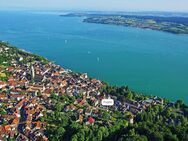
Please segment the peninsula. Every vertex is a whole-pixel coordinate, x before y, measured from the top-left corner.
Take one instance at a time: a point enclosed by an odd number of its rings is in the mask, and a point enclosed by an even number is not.
[[[73,72],[51,62],[43,57],[23,51],[4,42],[0,42],[0,140],[7,141],[13,140],[22,141],[32,140],[33,141],[59,141],[90,141],[88,140],[98,141],[120,140],[129,141],[187,141],[188,137],[188,107],[181,99],[175,102],[171,102],[165,99],[154,96],[148,96],[137,93],[131,90],[126,86],[118,87],[109,85],[97,79],[88,77],[88,75]],[[107,106],[101,104],[102,99],[112,99],[115,105]]]
[[[116,25],[132,27],[147,29],[151,29],[154,30],[167,32],[175,34],[188,34],[188,17],[176,17],[160,16],[136,15],[132,15],[114,14],[101,14],[75,13],[70,13],[66,15],[61,15],[59,16],[72,17],[87,17],[85,18],[84,18],[83,22],[91,23],[104,24]]]
[[[168,17],[160,17],[134,16],[101,16],[97,17],[90,17],[83,20],[84,22],[91,23],[109,24],[114,25],[118,25],[134,27],[148,29],[156,30],[161,31],[177,34],[188,34],[188,23],[183,23],[185,22],[179,23],[177,23],[176,20],[171,21],[171,20],[168,19],[175,19],[175,17],[170,18]],[[188,18],[184,18],[186,19],[187,22],[188,20]]]

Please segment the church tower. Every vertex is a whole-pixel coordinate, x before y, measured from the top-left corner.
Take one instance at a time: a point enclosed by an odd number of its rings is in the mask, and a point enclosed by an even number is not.
[[[31,65],[31,80],[34,80],[35,76],[35,71],[33,65]]]

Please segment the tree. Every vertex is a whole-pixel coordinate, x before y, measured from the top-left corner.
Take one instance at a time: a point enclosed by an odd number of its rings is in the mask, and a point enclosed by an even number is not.
[[[107,111],[103,111],[103,115],[102,113],[103,119],[108,120],[109,118],[109,113]]]
[[[78,136],[76,134],[71,137],[71,141],[78,141]]]
[[[184,116],[179,116],[180,122],[184,125],[188,124],[188,121],[186,117]]]
[[[130,90],[128,94],[127,93],[126,99],[131,100],[132,100],[133,96],[133,95]]]
[[[59,137],[62,137],[64,135],[65,131],[66,130],[62,127],[61,127],[57,129],[57,133]]]
[[[7,114],[6,110],[1,108],[0,111],[0,115],[6,115]]]
[[[70,126],[72,129],[77,130],[81,127],[78,125],[81,125],[75,122],[73,122]]]
[[[181,108],[184,104],[182,100],[177,100],[175,104],[176,109],[177,108]]]
[[[182,141],[188,141],[188,134],[185,134],[182,139]]]
[[[166,141],[179,141],[179,140],[176,135],[169,134],[165,134],[164,139]]]
[[[59,102],[55,105],[55,109],[59,112],[61,112],[63,108],[61,103]]]
[[[124,141],[148,141],[147,137],[142,135],[143,136],[140,136],[136,134],[135,135],[129,136],[124,137],[123,140]]]
[[[85,141],[85,133],[84,129],[83,129],[79,130],[79,132],[77,134],[79,141]]]
[[[157,132],[153,132],[151,135],[151,140],[154,141],[163,141],[163,137],[161,133]]]
[[[141,141],[148,141],[148,139],[145,135],[141,135],[140,137]]]
[[[171,108],[167,108],[164,114],[167,118],[169,118],[172,112],[172,109]]]
[[[103,134],[101,130],[98,130],[97,135],[97,140],[100,141],[102,140],[103,136]]]

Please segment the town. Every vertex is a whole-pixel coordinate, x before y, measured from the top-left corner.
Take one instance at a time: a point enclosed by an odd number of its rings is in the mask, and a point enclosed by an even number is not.
[[[149,97],[143,100],[126,99],[125,101],[121,101],[114,95],[101,91],[105,84],[101,81],[94,78],[89,78],[86,73],[84,74],[79,74],[63,68],[62,67],[44,59],[41,59],[26,52],[10,47],[6,43],[1,43],[0,50],[0,54],[7,60],[1,60],[0,73],[1,80],[0,81],[0,141],[3,141],[10,138],[14,139],[18,141],[41,140],[47,141],[49,139],[45,134],[46,127],[48,123],[44,120],[45,114],[51,112],[55,103],[53,103],[52,96],[60,97],[65,96],[74,98],[72,103],[65,102],[64,100],[63,107],[60,111],[65,112],[74,112],[76,115],[75,122],[81,124],[88,126],[91,126],[95,124],[104,125],[103,113],[106,112],[111,114],[107,123],[110,124],[113,120],[112,113],[118,111],[121,113],[129,113],[126,119],[127,124],[134,124],[134,118],[152,105],[158,105],[165,107],[173,106],[173,103],[165,102],[164,99],[156,97]],[[102,99],[114,99],[114,106],[105,106],[101,104]],[[183,111],[179,110],[176,112],[183,115]]]

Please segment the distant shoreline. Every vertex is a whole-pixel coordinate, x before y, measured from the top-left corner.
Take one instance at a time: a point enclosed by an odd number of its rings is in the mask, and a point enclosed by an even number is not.
[[[123,26],[140,28],[145,29],[149,29],[166,32],[174,34],[188,34],[188,17],[184,17],[170,16],[172,17],[164,16],[144,15],[133,15],[113,14],[101,14],[77,13],[68,13],[70,14],[61,15],[59,16],[68,17],[87,17],[85,18],[84,18],[83,22],[90,23],[102,24],[117,25]]]

